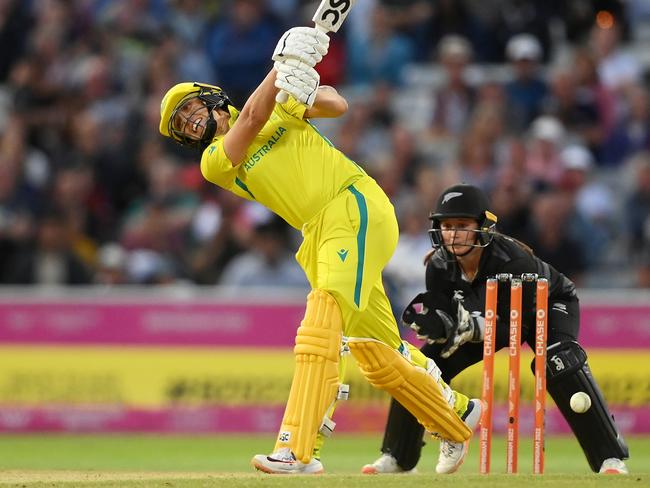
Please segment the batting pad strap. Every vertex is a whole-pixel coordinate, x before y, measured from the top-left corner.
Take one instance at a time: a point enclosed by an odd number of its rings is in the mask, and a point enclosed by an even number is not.
[[[324,417],[321,425],[319,431],[323,436],[327,437],[331,437],[335,428],[336,424],[332,419],[328,417]]]
[[[340,384],[339,387],[337,395],[337,400],[348,400],[349,396],[349,392],[350,388],[348,384]]]
[[[350,350],[348,344],[348,337],[344,336],[342,336],[342,342],[340,350],[340,354],[342,357],[350,354]]]
[[[294,347],[295,369],[292,384],[275,450],[289,446],[298,461],[306,463],[310,461],[318,432],[326,414],[339,394],[339,363],[342,335],[342,321],[340,309],[335,299],[324,290],[313,290],[308,296],[305,316],[298,329]]]
[[[331,437],[336,425],[336,423],[326,414],[323,419],[320,427],[318,431],[326,437]],[[349,384],[339,384],[337,395],[335,400],[348,400],[349,396]],[[329,411],[334,408],[334,400],[327,410]]]
[[[442,373],[441,371],[433,359],[427,357],[427,372],[439,385],[441,387],[443,396],[446,400],[449,405],[453,408],[455,405],[456,398],[453,391],[450,386],[445,383],[442,379]]]
[[[362,372],[373,386],[386,391],[409,411],[430,432],[443,438],[457,442],[463,442],[471,436],[472,432],[454,411],[452,407],[444,395],[442,386],[424,369],[413,365],[394,349],[380,342],[369,339],[351,339],[349,343],[350,349]]]

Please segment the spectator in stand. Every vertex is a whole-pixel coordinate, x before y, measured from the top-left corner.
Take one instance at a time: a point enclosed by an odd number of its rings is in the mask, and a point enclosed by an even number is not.
[[[469,127],[462,142],[459,146],[458,155],[454,164],[455,168],[458,172],[456,179],[479,187],[488,193],[494,184],[496,171],[496,149],[503,135],[505,122],[502,106],[491,101],[487,101],[480,104],[473,113]]]
[[[24,184],[17,166],[10,163],[6,160],[0,159],[0,283],[11,283],[11,278],[6,271],[13,263],[17,254],[31,244],[37,225],[36,216],[30,207],[33,203],[34,196]]]
[[[495,4],[498,11],[497,35],[506,36],[506,40],[514,35],[525,33],[531,35],[539,42],[541,49],[541,60],[548,62],[550,57],[552,45],[551,42],[551,23],[550,19],[554,16],[556,7],[554,3],[541,0],[501,0]]]
[[[415,157],[414,141],[411,135],[397,122],[390,105],[394,97],[394,92],[389,84],[379,83],[370,91],[368,99],[357,102],[341,126],[337,139],[342,150],[353,160],[363,160],[366,170],[380,185],[389,196],[398,192],[400,184],[404,181],[405,172],[411,167]]]
[[[508,108],[510,112],[507,118],[512,130],[516,133],[522,133],[536,117],[541,114],[542,104],[548,93],[548,88],[546,83],[539,74],[539,63],[542,57],[542,48],[537,38],[529,34],[518,34],[509,40],[506,49],[507,58],[510,60],[514,75],[514,79],[506,84],[505,88]]]
[[[92,283],[91,272],[74,252],[71,244],[70,237],[64,218],[57,211],[50,211],[40,219],[37,240],[33,245],[20,250],[13,261],[8,264],[6,271],[6,282],[14,284],[31,285],[83,285]]]
[[[370,28],[365,36],[361,36],[358,31],[352,31],[347,39],[347,82],[352,85],[359,86],[366,86],[377,83],[387,83],[393,86],[400,86],[403,82],[403,71],[406,65],[413,60],[415,51],[409,39],[395,31],[389,12],[382,4],[378,3],[373,9],[369,20]]]
[[[126,268],[128,256],[123,247],[116,243],[112,242],[104,245],[98,251],[97,263],[94,278],[94,283],[107,286],[122,285],[128,284],[127,267]]]
[[[643,257],[647,258],[650,257],[649,253],[650,231],[650,152],[641,152],[631,159],[628,164],[631,175],[632,187],[626,196],[624,217],[626,226],[629,234],[629,250],[636,261]]]
[[[624,4],[628,7],[627,10],[626,20],[631,24],[640,25],[646,22],[650,21],[650,2],[647,2],[647,0],[629,0]]]
[[[555,117],[562,123],[567,133],[567,139],[590,143],[590,149],[598,152],[601,135],[606,133],[603,116],[598,101],[591,90],[585,90],[580,86],[576,67],[573,62],[555,70],[551,76],[551,93],[546,102],[546,112]]]
[[[445,2],[437,2],[437,5],[428,0],[379,0],[388,10],[391,19],[396,30],[410,39],[415,49],[414,58],[414,62],[429,62],[432,57],[431,47],[436,45],[439,38],[432,40],[429,31],[433,15],[440,12]]]
[[[570,201],[572,207],[568,231],[575,241],[579,242],[582,249],[585,263],[590,266],[603,261],[605,251],[618,232],[617,223],[613,217],[615,206],[614,200],[611,190],[601,182],[593,180],[593,173],[595,162],[591,152],[584,146],[577,144],[571,144],[562,150],[560,155],[563,171],[557,186]]]
[[[565,131],[561,122],[556,117],[544,115],[534,120],[530,128],[528,136],[528,144],[526,160],[526,176],[536,187],[554,185],[560,177],[562,170],[559,154],[565,139]]]
[[[270,292],[279,288],[297,288],[303,291],[309,289],[309,284],[302,270],[294,258],[290,243],[289,226],[282,220],[274,216],[269,216],[267,221],[262,221],[255,226],[250,250],[241,254],[233,259],[226,267],[219,281],[220,285],[232,287],[262,287]]]
[[[601,165],[612,167],[620,166],[627,158],[640,151],[650,150],[650,97],[647,90],[641,85],[634,84],[629,86],[624,90],[625,102],[625,110],[613,128],[604,144],[601,156]]]
[[[475,6],[470,7],[467,3],[454,0],[440,0],[434,3],[434,7],[427,21],[425,46],[438,46],[442,38],[448,35],[457,35],[469,40],[475,52],[477,61],[482,62],[492,62],[501,58],[503,45],[495,44],[494,34],[490,38],[487,27],[478,17]],[[494,11],[494,8],[488,10]]]
[[[591,31],[590,40],[591,48],[596,56],[598,73],[604,85],[616,93],[620,91],[627,85],[641,82],[642,69],[639,60],[626,51],[621,45],[621,25],[612,17],[610,23],[603,24],[595,23]]]
[[[570,218],[574,210],[571,199],[561,192],[554,189],[534,196],[530,225],[527,231],[526,240],[537,256],[557,269],[563,269],[564,274],[571,279],[574,283],[579,282],[586,268],[585,251],[575,239],[569,234],[570,228]]]
[[[215,76],[234,102],[241,105],[257,85],[256,80],[263,79],[271,65],[270,60],[275,45],[282,32],[282,26],[278,26],[267,10],[262,0],[234,0],[219,21],[207,32],[207,51],[215,72]]]
[[[125,266],[129,284],[146,285],[165,285],[177,283],[179,273],[174,263],[161,253],[147,249],[137,249],[129,252]]]
[[[616,117],[616,100],[612,91],[606,86],[601,81],[594,56],[587,49],[577,49],[574,54],[572,68],[576,81],[576,103],[583,106],[593,107],[595,114],[595,119],[592,124],[587,123],[579,129],[578,135],[594,154],[599,156],[604,141],[609,137]]]
[[[7,79],[11,66],[15,64],[24,54],[27,48],[32,20],[29,3],[18,0],[7,0],[0,3],[0,18],[4,20],[0,26],[0,45],[5,46],[11,46],[11,49],[4,49],[0,50],[0,83],[4,83]]]
[[[238,255],[247,250],[253,231],[253,224],[247,214],[245,205],[240,199],[228,192],[215,192],[213,188],[204,188],[202,202],[194,215],[191,227],[186,241],[190,243],[189,256],[189,269],[195,282],[205,285],[217,283],[228,262]]]
[[[629,189],[626,193],[623,216],[627,232],[628,248],[636,277],[636,282],[631,285],[650,289],[650,152],[645,151],[637,154],[626,163],[626,170],[630,180]]]
[[[51,197],[52,202],[60,212],[64,218],[70,234],[71,244],[77,255],[81,257],[88,266],[92,266],[95,261],[98,243],[110,238],[116,223],[113,218],[111,206],[100,189],[95,185],[91,168],[87,166],[79,165],[59,169],[54,179]]]
[[[440,138],[459,137],[465,131],[476,102],[476,90],[466,81],[466,68],[472,57],[472,48],[468,41],[462,37],[455,35],[449,35],[441,39],[438,49],[438,55],[439,61],[445,72],[445,83],[435,92],[435,104],[432,130],[434,138]]]
[[[148,191],[144,196],[134,201],[123,218],[120,243],[129,250],[144,249],[157,252],[172,264],[171,269],[175,271],[183,269],[185,260],[185,239],[194,214],[198,206],[198,197],[181,185],[178,163],[167,155],[160,159],[152,162],[146,170],[148,179]]]
[[[533,189],[529,178],[525,171],[525,146],[523,141],[515,139],[509,142],[511,157],[499,165],[495,183],[490,198],[493,210],[498,217],[499,230],[505,234],[520,240],[526,236],[526,231],[530,223],[531,206]]]

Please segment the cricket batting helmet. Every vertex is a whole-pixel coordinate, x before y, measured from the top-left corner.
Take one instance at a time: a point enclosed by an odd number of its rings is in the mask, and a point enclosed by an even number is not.
[[[493,240],[497,217],[487,209],[490,207],[487,196],[477,187],[467,184],[458,184],[445,189],[439,197],[435,210],[430,214],[429,218],[432,222],[432,226],[429,232],[433,247],[446,251],[443,242],[441,230],[441,220],[448,218],[470,218],[478,222],[477,237],[475,243],[466,245],[473,247],[485,247]]]
[[[184,82],[173,86],[164,96],[161,103],[161,117],[159,131],[163,136],[171,138],[180,144],[189,147],[202,149],[211,143],[218,126],[212,114],[214,109],[221,109],[229,111],[232,103],[224,91],[217,86],[192,82]],[[175,118],[184,105],[193,98],[198,98],[208,109],[209,115],[202,138],[198,140],[192,138],[183,132],[182,128],[174,127]]]

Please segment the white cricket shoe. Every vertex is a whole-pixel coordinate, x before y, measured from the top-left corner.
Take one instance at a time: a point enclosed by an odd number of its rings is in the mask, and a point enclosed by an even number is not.
[[[463,442],[455,442],[446,440],[442,440],[440,444],[440,452],[436,469],[437,474],[450,474],[456,472],[462,464],[468,452],[470,439]],[[461,418],[472,431],[478,424],[480,420],[482,411],[482,404],[480,400],[476,399],[470,400],[466,411]]]
[[[312,458],[309,463],[305,464],[297,460],[289,448],[283,448],[267,456],[266,454],[255,455],[251,461],[251,465],[258,470],[270,474],[320,474],[324,472],[323,464],[317,458]]]
[[[367,464],[363,466],[361,472],[364,474],[413,474],[417,473],[417,469],[405,470],[398,465],[396,459],[391,455],[387,453],[383,453],[376,461],[371,464]]]
[[[623,461],[617,458],[609,458],[604,460],[599,471],[600,474],[629,474],[628,469]]]

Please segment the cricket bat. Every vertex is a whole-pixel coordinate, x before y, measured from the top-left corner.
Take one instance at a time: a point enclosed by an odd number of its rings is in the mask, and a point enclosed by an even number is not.
[[[315,24],[315,28],[325,33],[332,32],[337,32],[340,28],[348,14],[355,0],[322,0],[312,19]],[[283,103],[287,101],[288,95],[284,92],[280,92],[276,97],[277,103]]]

